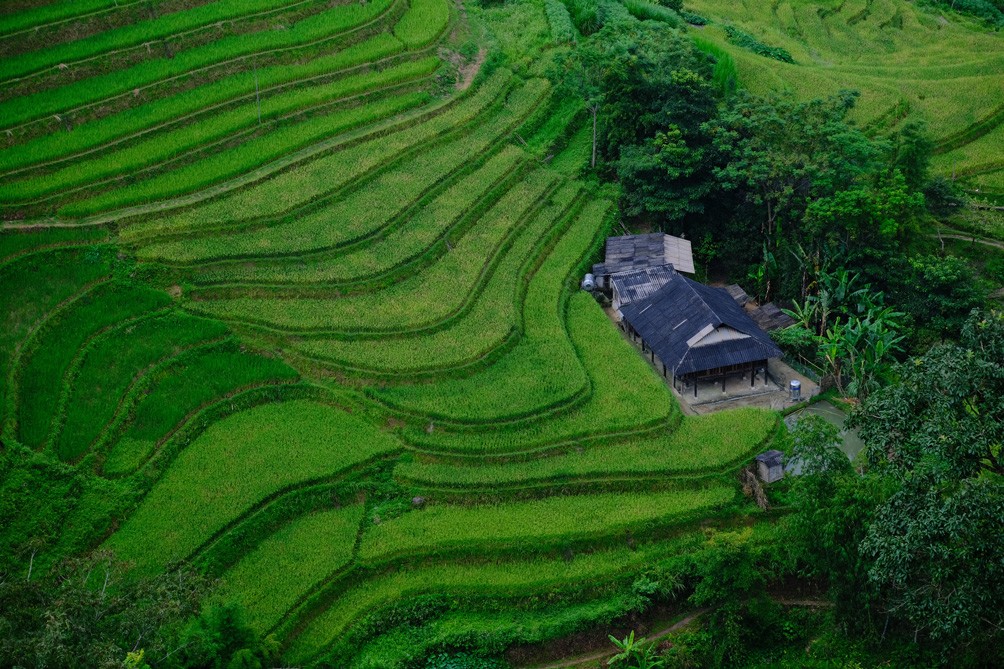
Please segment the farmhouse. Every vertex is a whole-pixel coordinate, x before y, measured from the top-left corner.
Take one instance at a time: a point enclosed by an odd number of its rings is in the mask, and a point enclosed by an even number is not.
[[[671,376],[675,388],[681,392],[692,385],[695,398],[699,382],[721,381],[724,393],[726,378],[749,375],[751,388],[759,377],[767,386],[767,361],[782,354],[770,338],[737,303],[725,289],[706,286],[672,271],[665,276],[659,275],[662,285],[646,296],[620,305],[623,326],[633,337],[640,338],[643,351],[649,351],[653,361],[660,363],[664,376]],[[649,282],[645,277],[617,276],[618,284],[628,287],[636,281]]]
[[[689,240],[661,233],[629,235],[608,238],[606,242],[605,261],[593,266],[592,271],[597,283],[597,287],[608,292],[612,289],[611,279],[617,275],[631,273],[651,268],[670,266],[677,271],[691,274],[695,271],[691,244]]]

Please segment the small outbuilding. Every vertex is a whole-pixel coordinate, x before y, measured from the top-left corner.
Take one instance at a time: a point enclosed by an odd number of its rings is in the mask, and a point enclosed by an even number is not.
[[[611,278],[615,276],[661,266],[670,266],[680,272],[693,274],[695,270],[690,240],[661,233],[627,235],[607,238],[604,261],[593,266],[592,274],[596,277],[597,287],[608,292],[612,289]]]
[[[784,476],[784,465],[783,461],[784,457],[782,452],[778,450],[769,450],[756,456],[757,471],[760,479],[769,484],[781,480]]]

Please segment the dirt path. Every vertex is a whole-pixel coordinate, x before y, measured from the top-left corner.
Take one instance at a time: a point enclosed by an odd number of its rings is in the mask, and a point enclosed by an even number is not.
[[[487,53],[487,49],[481,48],[474,59],[470,63],[459,68],[459,74],[456,86],[456,90],[463,91],[470,87],[475,77],[480,70],[486,59]]]
[[[982,244],[1004,250],[1004,242],[982,238],[974,235],[955,233],[934,233],[929,236],[941,239],[950,239]]]
[[[589,662],[606,660],[613,656],[617,651],[605,650],[564,660],[560,662],[546,665],[535,665],[531,669],[565,669]],[[645,637],[640,641],[655,641],[685,627],[698,617],[706,613],[708,609],[698,609],[670,626]]]

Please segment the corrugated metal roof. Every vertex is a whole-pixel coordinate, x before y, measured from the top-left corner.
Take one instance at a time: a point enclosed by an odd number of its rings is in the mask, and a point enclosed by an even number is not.
[[[691,241],[661,233],[610,237],[606,240],[605,261],[593,266],[593,273],[599,276],[608,276],[636,271],[652,267],[670,264],[678,271],[692,274],[695,270],[693,259]]]
[[[663,265],[625,274],[616,275],[612,278],[613,288],[619,300],[620,306],[648,297],[664,286],[669,280],[674,271],[673,267],[669,265]]]
[[[686,374],[777,357],[782,354],[776,345],[736,303],[726,290],[703,285],[679,274],[674,273],[664,286],[650,296],[621,307],[623,317],[640,335],[665,364],[677,374]],[[711,344],[701,345],[701,339],[724,325],[748,336],[717,341]]]

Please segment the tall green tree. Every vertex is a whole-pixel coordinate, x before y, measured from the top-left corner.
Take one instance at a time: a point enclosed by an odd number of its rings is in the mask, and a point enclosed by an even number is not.
[[[935,346],[927,353],[900,366],[901,381],[871,395],[855,418],[867,447],[871,467],[899,483],[900,489],[880,508],[861,547],[874,563],[869,576],[888,603],[888,614],[912,630],[914,636],[938,644],[948,654],[994,651],[990,658],[1004,659],[999,649],[1004,641],[1004,611],[999,604],[1004,598],[1004,534],[1001,530],[1004,502],[1004,312],[974,311],[963,327],[960,344],[948,343]]]

